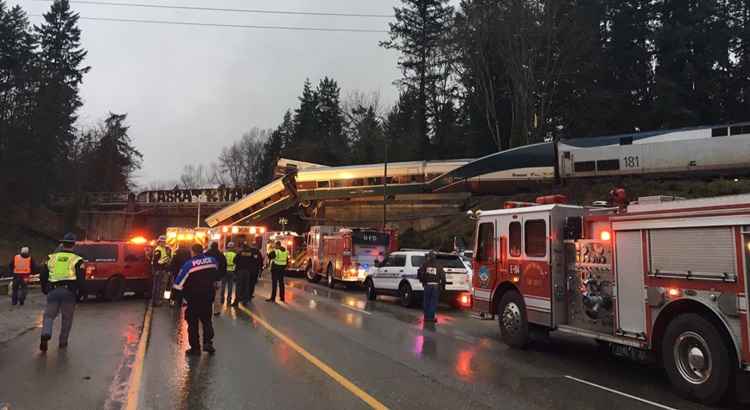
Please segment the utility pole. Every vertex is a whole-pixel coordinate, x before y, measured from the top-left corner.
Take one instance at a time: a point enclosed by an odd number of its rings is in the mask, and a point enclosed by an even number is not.
[[[383,189],[383,230],[387,229],[387,193],[388,171],[388,142],[387,137],[384,136],[384,166]]]

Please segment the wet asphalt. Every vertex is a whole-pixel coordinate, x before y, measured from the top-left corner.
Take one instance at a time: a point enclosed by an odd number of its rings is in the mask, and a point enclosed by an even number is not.
[[[673,395],[663,370],[614,357],[589,341],[558,337],[536,342],[526,351],[511,350],[498,341],[497,322],[473,319],[468,312],[441,307],[436,326],[422,324],[420,310],[400,307],[395,298],[384,297],[368,302],[361,290],[331,289],[299,279],[288,279],[286,304],[269,304],[263,300],[268,294],[268,282],[262,281],[249,310],[385,406],[396,409],[645,409],[667,408],[707,409]],[[348,409],[369,408],[366,403],[241,310],[226,306],[214,322],[216,354],[189,358],[183,353],[187,347],[186,325],[175,308],[155,308],[137,398],[137,407],[144,409]],[[127,380],[145,308],[143,301],[133,300],[111,304],[101,303],[80,305],[68,353],[60,354],[54,344],[46,356],[37,354],[38,329],[0,346],[0,410],[5,402],[12,409],[63,408],[121,408]],[[569,377],[592,382],[642,399],[630,398],[576,381]]]

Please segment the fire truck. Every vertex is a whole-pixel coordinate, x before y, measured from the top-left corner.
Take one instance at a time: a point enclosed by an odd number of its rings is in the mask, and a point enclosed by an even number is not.
[[[344,283],[350,285],[362,283],[367,276],[368,270],[377,262],[383,260],[388,253],[398,249],[398,235],[396,230],[379,230],[364,228],[341,228],[326,226],[313,226],[308,234],[307,251],[310,258],[307,265],[307,278],[312,282],[318,282],[321,278],[325,278],[329,287],[334,288],[337,283]]]
[[[259,248],[262,246],[262,239],[266,232],[266,228],[262,226],[246,226],[235,225],[231,226],[222,226],[209,229],[208,236],[212,242],[217,242],[221,251],[225,250],[228,243],[232,242],[237,247],[244,243],[250,244]]]
[[[181,247],[189,247],[196,243],[200,244],[205,248],[208,244],[208,228],[197,228],[175,227],[168,227],[166,231],[166,242],[168,246],[174,250]]]
[[[651,358],[664,367],[673,386],[686,397],[706,403],[716,403],[740,385],[747,389],[750,372],[749,321],[747,301],[750,260],[750,194],[690,200],[663,196],[642,198],[628,206],[600,209],[564,204],[562,199],[543,204],[507,204],[506,209],[476,212],[473,290],[474,310],[484,316],[497,315],[502,340],[511,347],[522,348],[528,344],[530,331],[555,331],[594,339],[611,346],[613,352],[639,358]]]

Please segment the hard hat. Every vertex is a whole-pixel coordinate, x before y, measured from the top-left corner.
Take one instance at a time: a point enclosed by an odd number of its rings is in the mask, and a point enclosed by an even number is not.
[[[228,247],[226,248],[234,248],[235,246],[234,242],[230,242],[232,241],[228,242],[226,246]]]
[[[21,248],[20,251],[21,254],[29,254],[30,250],[29,252],[29,247],[25,246]]]
[[[61,242],[66,243],[73,243],[77,241],[76,235],[70,232],[69,232],[65,234]]]
[[[157,242],[165,242],[166,240],[166,236],[162,235],[160,235],[157,240]]]

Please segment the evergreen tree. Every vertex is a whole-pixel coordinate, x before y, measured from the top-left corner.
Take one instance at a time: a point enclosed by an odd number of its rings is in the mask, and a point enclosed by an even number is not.
[[[255,179],[261,185],[271,182],[274,178],[274,172],[278,159],[280,158],[288,143],[292,143],[296,127],[291,111],[286,111],[282,124],[273,131],[263,145],[261,157],[259,161],[259,165]],[[288,156],[288,153],[283,154]]]
[[[351,109],[349,117],[351,152],[351,162],[361,164],[382,162],[384,158],[384,136],[383,129],[374,107],[371,105],[367,106],[359,105]]]
[[[109,113],[101,129],[94,158],[92,162],[94,172],[91,174],[92,181],[89,186],[91,190],[95,185],[94,191],[116,192],[129,190],[131,186],[131,179],[133,172],[140,168],[142,160],[142,154],[134,147],[128,134],[128,127],[125,123],[128,114],[119,114]]]
[[[404,91],[400,94],[397,102],[388,114],[384,126],[385,137],[389,146],[388,159],[393,162],[398,161],[423,160],[419,139],[414,137],[418,127],[417,123],[420,121],[417,117],[419,102],[416,92]]]
[[[320,81],[315,94],[318,96],[317,116],[318,143],[318,147],[320,155],[320,161],[325,164],[335,165],[339,165],[347,163],[349,159],[348,144],[346,136],[344,132],[344,118],[340,103],[340,89],[334,80],[326,77]]]

